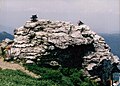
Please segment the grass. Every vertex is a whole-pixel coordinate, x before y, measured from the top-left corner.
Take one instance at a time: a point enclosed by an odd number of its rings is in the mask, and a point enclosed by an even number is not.
[[[82,69],[72,68],[64,68],[56,69],[41,67],[37,65],[33,64],[30,65],[29,63],[28,65],[24,65],[27,69],[39,75],[41,75],[41,80],[52,80],[56,85],[57,86],[98,86],[98,85],[95,81],[91,81],[88,77],[83,74],[83,70]]]
[[[20,71],[16,70],[0,70],[0,86],[54,86],[54,85],[53,81],[49,80],[41,80],[33,78]]]
[[[50,68],[40,67],[38,65],[34,65],[32,64],[30,65],[24,65],[26,68],[27,69],[39,75],[41,75],[41,78],[37,79],[30,77],[32,76],[27,75],[24,73],[18,70],[7,70],[9,69],[4,70],[0,70],[0,86],[99,86],[94,82],[89,80],[91,79],[87,78],[89,77],[83,76],[83,72],[81,70],[75,69],[64,68],[62,69],[54,69]]]

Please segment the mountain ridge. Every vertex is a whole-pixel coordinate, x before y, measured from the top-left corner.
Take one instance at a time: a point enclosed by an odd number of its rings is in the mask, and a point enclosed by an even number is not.
[[[3,39],[4,40],[7,38],[13,40],[14,38],[14,36],[9,33],[8,33],[4,31],[2,32],[0,32],[0,43]]]
[[[119,57],[120,57],[120,34],[101,34],[99,35],[103,36],[106,42],[111,48],[111,52]]]

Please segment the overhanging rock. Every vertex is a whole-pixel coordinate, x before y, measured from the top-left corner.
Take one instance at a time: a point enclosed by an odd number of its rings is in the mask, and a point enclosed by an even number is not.
[[[118,57],[113,55],[110,51],[110,48],[106,43],[103,37],[100,36],[94,32],[88,27],[90,26],[84,25],[76,26],[68,22],[60,21],[40,20],[34,22],[32,21],[27,21],[24,26],[21,27],[17,29],[15,29],[14,34],[15,40],[14,38],[14,43],[11,50],[12,54],[16,60],[23,61],[29,63],[27,62],[33,63],[31,62],[39,63],[45,65],[57,66],[68,67],[72,67],[83,68],[88,72],[85,72],[91,76],[95,76],[99,77],[101,76],[100,74],[96,74],[96,72],[98,72],[97,68],[102,66],[100,65],[104,63],[103,61],[106,60],[108,63],[106,68],[110,69],[109,68],[108,66],[113,64],[113,63],[117,63],[119,62],[119,58]]]

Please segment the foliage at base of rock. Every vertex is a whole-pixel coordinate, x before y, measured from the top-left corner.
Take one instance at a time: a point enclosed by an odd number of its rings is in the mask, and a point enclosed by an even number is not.
[[[0,70],[0,86],[56,86],[54,82],[50,80],[39,80],[31,77],[27,75],[20,71],[10,70]]]
[[[56,82],[57,86],[99,86],[95,81],[91,81],[86,75],[85,76],[82,69],[72,68],[60,68],[56,69],[41,67],[40,66],[31,64],[32,65],[28,64],[27,65],[23,65],[29,70],[32,71],[37,74],[40,75],[41,75],[40,81],[41,80],[52,80],[55,84]]]

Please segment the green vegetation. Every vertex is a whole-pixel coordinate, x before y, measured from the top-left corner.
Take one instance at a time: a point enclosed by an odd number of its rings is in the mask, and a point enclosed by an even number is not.
[[[39,75],[41,75],[40,81],[41,80],[52,80],[56,86],[98,86],[98,85],[95,81],[91,81],[88,77],[83,74],[83,70],[82,69],[72,68],[64,68],[54,69],[50,68],[40,67],[38,65],[28,64],[26,65],[24,65],[27,69]]]
[[[54,82],[50,80],[39,80],[31,77],[27,75],[22,72],[17,70],[18,71],[12,70],[0,70],[0,86],[55,86]]]
[[[42,78],[36,79],[31,77],[20,71],[16,70],[0,70],[0,86],[99,86],[93,81],[89,80],[89,78],[83,75],[83,71],[81,70],[75,69],[77,68],[71,69],[67,68],[55,69],[50,68],[40,67],[36,65],[28,64],[30,65],[24,65],[28,70],[32,71],[37,74],[42,76],[40,77]]]

